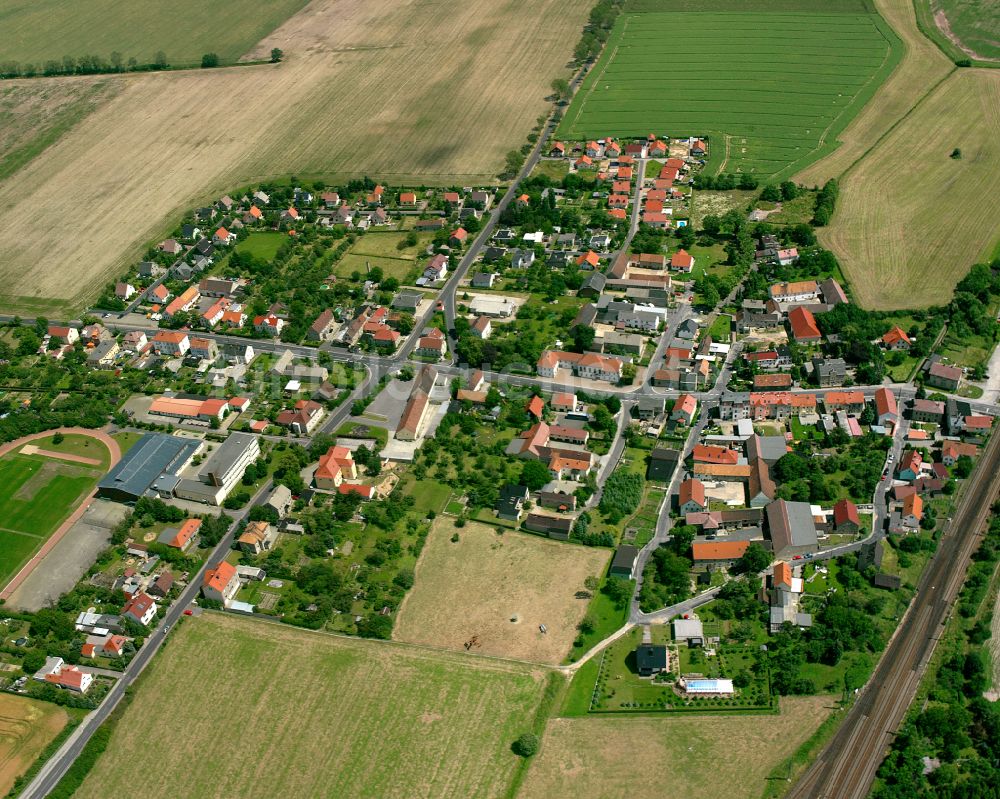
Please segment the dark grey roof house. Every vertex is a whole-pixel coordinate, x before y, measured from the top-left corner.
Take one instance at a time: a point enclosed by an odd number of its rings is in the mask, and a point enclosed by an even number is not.
[[[609,575],[612,576],[622,577],[626,579],[632,579],[639,551],[635,546],[622,544],[617,549],[609,569]]]
[[[665,645],[643,643],[636,648],[635,653],[637,669],[641,677],[650,677],[667,669],[667,650]]]

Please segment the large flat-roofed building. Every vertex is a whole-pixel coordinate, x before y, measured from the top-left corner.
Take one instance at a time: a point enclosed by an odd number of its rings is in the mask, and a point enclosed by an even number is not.
[[[163,487],[176,485],[178,474],[190,461],[203,445],[201,441],[162,434],[146,434],[125,455],[122,459],[98,484],[98,496],[126,503],[133,503],[143,496],[171,495],[172,491],[164,492]]]
[[[219,506],[240,481],[247,466],[260,456],[260,448],[257,436],[245,433],[232,433],[207,459],[198,472],[197,479],[182,479],[177,485],[174,492],[178,497]]]

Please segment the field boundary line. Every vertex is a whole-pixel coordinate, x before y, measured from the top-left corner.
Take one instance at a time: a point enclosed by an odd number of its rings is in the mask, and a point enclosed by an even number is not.
[[[423,651],[427,653],[452,655],[459,660],[467,658],[472,662],[482,660],[513,665],[547,669],[552,672],[568,672],[568,667],[495,655],[465,652],[445,647],[401,641],[396,639],[367,638],[328,630],[314,630],[287,624],[277,619],[260,614],[246,615],[233,612],[205,609],[209,612],[226,617],[242,618],[273,625],[292,631],[308,632],[354,642],[363,642],[375,645],[386,644]]]

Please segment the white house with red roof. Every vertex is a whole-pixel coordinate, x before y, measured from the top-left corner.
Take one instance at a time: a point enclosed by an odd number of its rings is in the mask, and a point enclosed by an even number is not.
[[[87,692],[91,686],[94,679],[93,675],[81,670],[78,666],[66,664],[61,657],[47,657],[44,666],[32,676],[38,681],[56,685],[57,687],[83,694]]]
[[[160,330],[156,334],[152,340],[153,347],[158,354],[163,355],[184,355],[190,348],[190,341],[187,334],[179,331]]]
[[[881,341],[884,348],[893,351],[904,351],[909,350],[912,344],[911,340],[905,331],[897,325],[894,325],[887,333],[882,336]]]
[[[121,615],[131,619],[137,623],[146,626],[152,621],[156,614],[157,610],[157,606],[152,597],[141,591],[139,591],[131,597],[124,607],[122,611]]]
[[[271,314],[261,315],[254,318],[253,323],[254,328],[257,332],[275,337],[279,336],[285,325],[285,321],[272,313]]]
[[[689,254],[686,250],[681,249],[671,257],[670,268],[683,272],[689,273],[693,270],[695,262],[695,258]]]
[[[240,583],[235,566],[223,560],[207,570],[203,578],[202,593],[205,598],[216,601],[226,605],[234,598],[240,587]]]
[[[236,234],[228,230],[224,227],[220,227],[214,232],[212,239],[212,243],[219,245],[227,245],[236,240]]]
[[[423,274],[427,279],[435,281],[444,279],[448,273],[448,257],[440,253],[433,256],[425,268]]]

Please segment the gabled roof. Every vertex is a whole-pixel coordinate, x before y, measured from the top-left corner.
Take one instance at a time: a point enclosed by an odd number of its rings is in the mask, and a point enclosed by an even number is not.
[[[737,560],[744,554],[749,546],[749,541],[743,540],[741,541],[731,541],[693,542],[692,547],[693,561],[714,560]]]
[[[237,574],[235,566],[225,561],[220,561],[216,566],[207,570],[204,576],[203,585],[205,587],[211,588],[219,592],[223,592],[230,582]]]
[[[691,501],[702,507],[706,506],[704,485],[700,480],[692,478],[683,481],[680,485],[679,494],[679,505],[682,506]]]
[[[794,338],[798,340],[812,340],[821,338],[821,333],[816,323],[814,315],[808,310],[801,305],[789,311],[788,318]]]
[[[860,519],[857,507],[854,503],[847,499],[840,499],[834,506],[834,523],[836,527],[849,522],[860,527]]]

